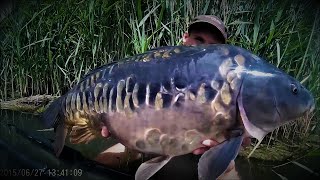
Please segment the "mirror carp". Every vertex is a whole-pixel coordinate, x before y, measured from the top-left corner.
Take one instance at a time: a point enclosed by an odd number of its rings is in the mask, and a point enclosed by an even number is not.
[[[225,171],[228,165],[237,155],[243,139],[243,134],[246,130],[251,136],[261,141],[266,134],[286,123],[313,111],[315,104],[312,94],[294,78],[249,51],[239,47],[225,44],[221,45],[185,46],[174,46],[162,47],[97,68],[88,73],[83,79],[68,92],[53,102],[42,115],[42,120],[47,127],[54,127],[56,134],[54,145],[57,157],[61,152],[67,135],[70,130],[70,143],[86,143],[100,135],[102,126],[106,126],[111,135],[128,148],[145,153],[160,155],[144,163],[137,170],[136,179],[148,179],[169,161],[173,157],[189,153],[202,146],[201,142],[206,139],[218,139],[221,143],[205,152],[199,160],[198,169],[199,179],[215,179]]]

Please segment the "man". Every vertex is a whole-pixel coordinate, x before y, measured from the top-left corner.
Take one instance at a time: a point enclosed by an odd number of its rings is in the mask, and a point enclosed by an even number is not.
[[[225,44],[227,40],[227,35],[225,26],[221,19],[215,16],[211,15],[200,15],[195,18],[190,24],[186,33],[184,33],[182,39],[183,45],[190,46],[194,46],[202,44]],[[127,162],[141,158],[141,154],[137,152],[131,151],[127,149],[121,144],[117,144],[98,155],[95,160],[109,166],[118,167],[122,164]],[[202,154],[207,150],[212,147],[218,144],[218,142],[214,140],[205,140],[202,144],[204,146],[193,151],[193,155],[198,155]],[[184,162],[189,163],[192,158],[194,162],[194,158],[190,157],[190,155],[186,155],[185,157],[182,157]],[[103,126],[102,132],[102,136],[108,137],[109,135],[107,128]],[[228,172],[234,168],[234,161],[230,163],[230,164],[226,172]],[[246,138],[244,141],[243,145],[246,145],[250,143],[250,139]]]
[[[226,43],[227,37],[226,29],[224,23],[218,17],[211,15],[200,15],[195,18],[193,22],[189,25],[188,30],[183,36],[183,45],[190,45],[209,44],[222,44]]]

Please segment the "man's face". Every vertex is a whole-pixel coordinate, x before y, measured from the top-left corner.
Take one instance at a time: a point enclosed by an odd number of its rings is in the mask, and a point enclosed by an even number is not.
[[[203,28],[196,28],[198,29],[194,29],[189,33],[185,33],[183,36],[183,45],[191,45],[210,44],[221,44],[224,42],[221,42],[221,38],[217,38],[222,35],[218,34],[215,34],[211,31],[209,29]]]

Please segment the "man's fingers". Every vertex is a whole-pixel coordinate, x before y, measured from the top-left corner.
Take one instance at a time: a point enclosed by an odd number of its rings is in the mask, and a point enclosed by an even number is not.
[[[201,147],[199,148],[194,150],[193,153],[193,154],[197,155],[202,154],[206,151],[210,149],[210,148],[219,144],[217,141],[209,139],[205,140],[202,142],[202,145],[205,147]]]
[[[243,139],[242,146],[245,147],[246,147],[250,145],[251,143],[251,138],[250,137],[246,137]]]
[[[199,148],[193,151],[193,154],[198,155],[202,154],[210,148],[211,147],[203,147]]]
[[[109,137],[110,134],[106,126],[102,126],[101,133],[102,136],[105,137]]]
[[[217,141],[209,139],[205,140],[201,143],[205,146],[210,147],[211,147],[215,146],[219,144]]]
[[[235,162],[233,159],[228,166],[225,172],[226,173],[230,172],[234,167],[235,169]]]

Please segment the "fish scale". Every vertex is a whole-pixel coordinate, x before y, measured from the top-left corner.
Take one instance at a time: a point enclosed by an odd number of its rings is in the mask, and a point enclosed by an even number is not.
[[[97,93],[96,91],[95,95],[93,99],[91,91],[93,84],[94,86],[98,79],[101,77],[100,74],[106,75],[107,69],[103,69],[96,72],[97,73],[92,73],[85,78],[80,84],[79,88],[81,92],[85,92],[85,96],[82,96],[81,102],[83,105],[83,109],[80,109],[87,113],[100,112],[100,109],[97,109],[98,105],[96,105],[99,100],[97,100]],[[109,99],[108,106],[109,104],[109,111],[113,111],[115,110],[121,111],[123,108],[124,99],[119,91],[123,92],[122,91],[125,85],[124,79],[118,81],[117,88],[116,90],[113,86],[109,94],[105,94],[104,99]],[[145,95],[145,104],[149,106],[150,94],[156,95],[159,92],[150,93],[150,82],[149,86],[144,84],[140,86],[146,86],[146,90],[141,90],[142,88],[137,93],[133,94],[133,97],[126,101],[130,103],[130,99],[135,99],[136,101],[142,96]],[[159,57],[161,57],[161,52],[164,58],[169,57],[169,54],[179,52],[178,48],[171,48],[170,50],[166,49],[154,50],[156,51],[150,54],[160,54]],[[68,113],[70,110],[70,104],[74,104],[74,102],[71,102],[70,95],[66,98],[66,106]],[[109,69],[109,75],[111,75],[113,71],[117,64],[113,64]],[[155,96],[151,98],[151,103],[155,105],[154,100],[156,100]],[[97,91],[97,88],[99,88],[101,83],[93,88]],[[141,59],[145,58],[148,54],[144,55],[141,55]],[[168,88],[164,88],[164,86],[160,87],[168,92]],[[105,82],[104,86],[109,86],[111,85]],[[107,79],[108,77],[102,76],[103,79]],[[174,87],[169,87],[172,88],[179,87],[179,84]],[[158,106],[162,106],[159,102],[157,102]],[[136,83],[135,82],[135,87],[140,85]],[[169,101],[169,98],[165,98],[166,101]],[[138,105],[142,102],[138,100]],[[199,96],[198,99],[202,98],[206,98]],[[173,78],[165,82],[175,79]],[[94,109],[93,104],[96,104]],[[172,86],[173,82],[169,85]],[[131,106],[126,105],[130,108]],[[139,96],[134,96],[139,94]],[[168,102],[164,102],[165,104]]]
[[[207,154],[203,157],[217,158],[219,149],[231,149],[233,153],[238,152],[232,149],[237,147],[242,138],[234,138],[235,135],[245,131],[260,141],[269,132],[283,124],[298,118],[314,109],[314,99],[309,91],[296,80],[284,72],[248,51],[239,47],[228,45],[207,45],[203,46],[180,46],[162,47],[116,62],[102,66],[90,72],[74,87],[66,94],[54,101],[42,115],[43,121],[46,126],[53,126],[57,133],[54,147],[57,155],[61,152],[68,130],[71,126],[70,141],[74,143],[88,142],[101,134],[102,127],[106,127],[112,136],[128,148],[142,152],[172,157],[188,153],[202,146],[201,141],[208,139],[214,139],[221,142],[230,139],[231,143],[221,143],[228,148],[217,148],[207,152],[216,155],[212,156]],[[198,163],[202,166],[207,162],[205,158]],[[227,163],[219,160],[220,165],[224,167]],[[230,158],[237,156],[233,154]]]
[[[135,72],[122,73],[131,67],[124,67],[125,70],[118,70],[123,63],[111,65],[107,74],[108,69],[101,69],[96,72],[86,76],[86,78],[80,82],[80,87],[74,87],[75,91],[71,93],[67,96],[65,106],[68,112],[64,114],[67,121],[76,122],[72,113],[74,108],[75,98],[72,98],[74,93],[78,93],[79,89],[85,95],[80,98],[82,105],[83,116],[79,115],[82,119],[87,114],[95,116],[107,116],[107,119],[113,119],[114,125],[110,125],[110,131],[115,131],[111,134],[117,134],[118,130],[117,124],[121,125],[130,120],[127,116],[137,111],[142,111],[147,108],[151,111],[157,110],[162,113],[160,110],[180,106],[186,102],[190,101],[191,106],[195,106],[193,103],[200,105],[207,106],[207,111],[214,110],[221,113],[214,116],[218,122],[214,123],[222,126],[229,122],[235,114],[235,110],[227,107],[231,102],[230,84],[221,80],[235,63],[229,59],[223,62],[219,69],[222,71],[220,81],[218,77],[205,74],[196,79],[190,79],[193,75],[188,74],[184,69],[194,69],[193,73],[197,73],[201,67],[196,67],[198,63],[189,58],[189,61],[182,63],[177,62],[168,65],[164,64],[170,68],[169,72],[172,71],[171,75],[168,73],[164,73],[152,81],[144,76],[142,78]],[[200,131],[207,129],[205,134],[188,125],[179,129],[181,131],[178,135],[171,132],[171,136],[165,133],[169,126],[175,127],[175,124],[167,125],[157,125],[156,120],[143,122],[139,126],[132,124],[134,128],[132,136],[134,142],[132,148],[138,149],[142,151],[153,152],[156,150],[156,153],[163,154],[169,152],[175,155],[183,154],[195,148],[195,143],[185,143],[191,140],[184,141],[186,133],[195,131],[199,134],[194,137],[198,142],[210,134],[211,137],[217,138],[218,131],[214,129],[202,128],[204,126],[210,124],[213,118],[208,118],[204,120],[204,125],[199,126]],[[164,137],[160,140],[156,147],[154,143],[148,145],[146,139],[150,138],[145,131],[151,130],[161,132]],[[162,58],[167,58],[174,53],[170,50],[162,49],[150,54],[163,53]],[[178,114],[173,114],[173,112],[167,112],[176,118],[164,117],[158,122],[164,121],[164,119],[176,119]],[[147,54],[140,57],[145,61],[145,57],[151,57]],[[179,145],[171,146],[172,142],[179,143]],[[126,139],[121,134],[118,139]],[[123,117],[116,113],[124,113]],[[95,126],[102,122],[94,122]],[[201,110],[198,110],[200,114],[205,113]],[[104,102],[101,107],[98,102]],[[152,116],[159,112],[152,112]],[[120,76],[124,79],[114,78]],[[128,61],[132,66],[136,65]],[[142,63],[142,68],[151,68],[149,67],[144,67]],[[185,113],[185,109],[179,113]],[[224,114],[233,114],[227,116]],[[102,88],[105,87],[104,93]],[[108,107],[107,111],[103,110]],[[104,76],[99,75],[104,74]]]

